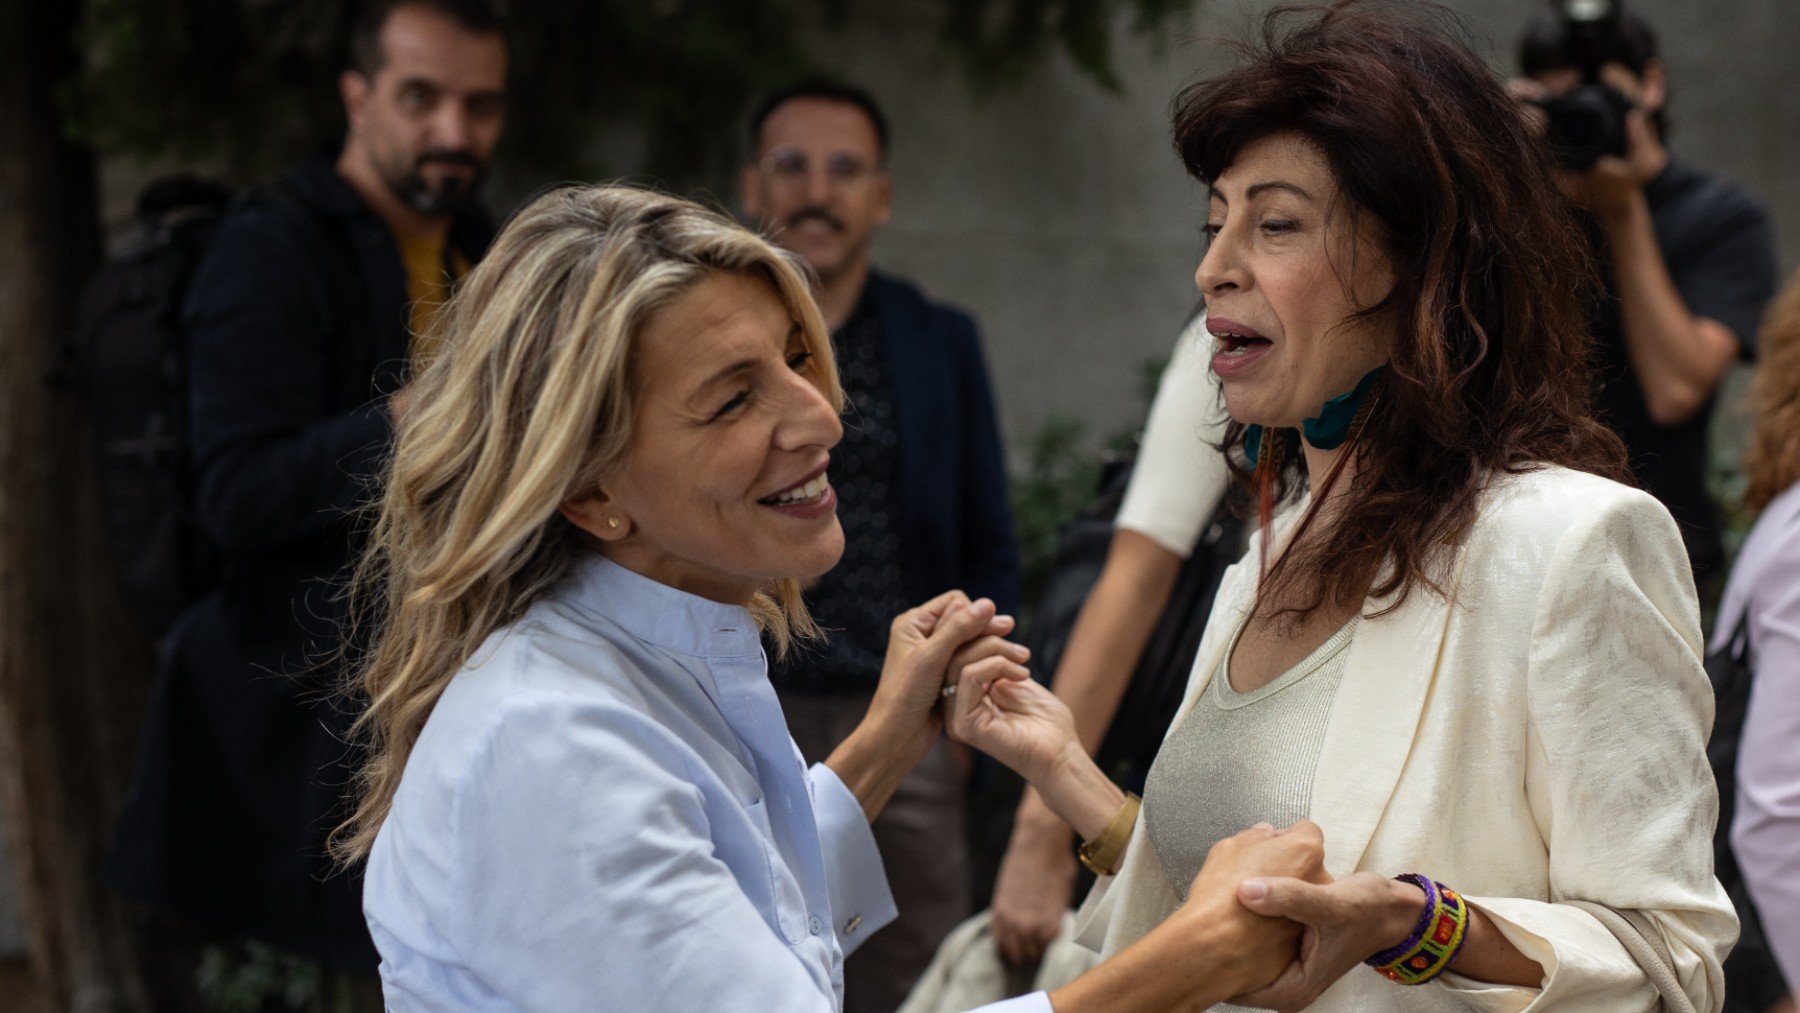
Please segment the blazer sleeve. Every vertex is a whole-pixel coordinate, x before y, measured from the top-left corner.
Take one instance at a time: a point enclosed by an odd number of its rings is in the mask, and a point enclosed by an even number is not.
[[[251,209],[222,224],[195,279],[184,313],[189,345],[189,423],[196,508],[202,528],[226,551],[261,551],[318,532],[363,503],[392,437],[385,405],[375,403],[347,413],[330,413],[333,385],[329,335],[333,322],[326,286],[309,261],[304,242],[267,209]]]
[[[964,426],[959,487],[961,491],[961,563],[965,589],[973,595],[992,597],[1002,613],[1016,614],[1019,606],[1019,561],[1010,511],[1006,465],[993,398],[976,328],[971,319],[958,313],[953,316],[957,380],[960,388]]]
[[[1583,506],[1554,551],[1535,611],[1529,656],[1526,791],[1547,848],[1549,899],[1469,897],[1515,945],[1547,970],[1541,990],[1499,988],[1448,975],[1446,984],[1477,1009],[1649,1009],[1657,994],[1625,948],[1595,917],[1565,901],[1584,901],[1645,915],[1670,952],[1676,976],[1697,1009],[1719,1011],[1724,1001],[1721,962],[1737,936],[1737,917],[1713,874],[1712,837],[1719,805],[1704,749],[1714,713],[1710,685],[1703,671],[1696,599],[1682,541],[1666,509],[1646,495],[1633,491]]]

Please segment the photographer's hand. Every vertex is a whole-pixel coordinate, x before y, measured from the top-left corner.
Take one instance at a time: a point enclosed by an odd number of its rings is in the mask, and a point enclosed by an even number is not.
[[[1602,155],[1586,172],[1577,174],[1572,195],[1610,228],[1631,217],[1645,201],[1644,189],[1667,165],[1667,154],[1656,139],[1647,115],[1642,109],[1633,108],[1626,113],[1624,123],[1627,150],[1624,156]]]

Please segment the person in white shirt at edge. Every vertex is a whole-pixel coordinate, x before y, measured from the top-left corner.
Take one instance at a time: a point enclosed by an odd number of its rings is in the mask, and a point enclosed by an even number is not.
[[[553,190],[519,212],[447,307],[440,354],[414,383],[356,593],[374,624],[358,690],[369,703],[358,726],[371,747],[356,811],[336,840],[345,863],[367,857],[364,899],[389,1010],[840,1010],[843,956],[895,914],[868,822],[940,733],[947,686],[1015,685],[1058,735],[1068,712],[1027,678],[1025,651],[1003,639],[1012,621],[953,591],[896,618],[881,683],[864,724],[824,763],[804,769],[769,682],[759,632],[779,646],[813,635],[799,586],[836,562],[842,543],[826,468],[841,431],[833,357],[803,273],[788,256],[723,216],[680,199],[622,186]],[[1280,833],[1264,822],[1221,841],[1187,884],[1189,898],[1156,929],[1066,987],[993,1005],[994,1010],[1070,1013],[1202,1007],[1272,982],[1298,954],[1300,924],[1249,912],[1235,895],[1244,881],[1275,876],[1322,882],[1323,841],[1303,821]],[[1082,800],[1062,814],[1090,839],[1106,837],[1111,798],[1092,805],[1092,769],[1036,768],[1046,798]],[[1363,893],[1343,930],[1374,940],[1417,913]]]
[[[1274,13],[1240,67],[1194,86],[1176,101],[1175,147],[1209,192],[1208,249],[1197,272],[1229,422],[1222,442],[1259,515],[1247,558],[1225,575],[1184,698],[1147,780],[1144,800],[1116,875],[1101,877],[1077,921],[1078,938],[1109,956],[1133,944],[1188,898],[1186,879],[1208,844],[1248,821],[1310,819],[1324,831],[1329,887],[1267,878],[1244,885],[1247,906],[1309,924],[1305,954],[1273,988],[1237,998],[1242,1005],[1335,1010],[1649,1010],[1666,1001],[1717,1011],[1724,1003],[1721,963],[1737,934],[1736,916],[1711,870],[1717,796],[1703,750],[1713,713],[1691,574],[1674,521],[1651,497],[1610,480],[1625,473],[1621,443],[1593,418],[1580,289],[1594,281],[1545,150],[1439,6],[1347,0],[1326,11]],[[1022,772],[1055,815],[1117,809],[1119,791],[1104,782],[1073,798],[1049,768],[1091,769],[1075,724],[1030,687],[1000,682],[960,690],[949,728]],[[1466,935],[1402,975],[1424,985],[1406,989],[1356,967],[1405,936],[1335,934],[1348,897],[1406,897],[1416,913],[1441,881],[1466,900]]]

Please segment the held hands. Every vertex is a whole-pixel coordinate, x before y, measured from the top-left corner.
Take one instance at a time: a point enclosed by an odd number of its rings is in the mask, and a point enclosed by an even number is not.
[[[1021,663],[1029,657],[1028,649],[1002,639],[1015,625],[1013,617],[996,615],[994,603],[986,598],[971,601],[961,591],[950,591],[899,615],[893,620],[883,670],[869,713],[908,739],[914,763],[928,752],[942,726],[937,706],[945,681],[954,681],[969,667],[984,672],[1026,673]]]
[[[1215,844],[1190,887],[1186,902],[1142,941],[1164,952],[1164,959],[1209,965],[1211,972],[1193,984],[1215,996],[1239,993],[1271,983],[1293,962],[1302,936],[1302,926],[1285,918],[1253,912],[1239,902],[1239,883],[1254,877],[1282,877],[1283,881],[1306,882],[1328,879],[1323,867],[1323,837],[1316,825],[1302,821],[1283,831],[1261,823]]]
[[[1363,871],[1333,882],[1309,882],[1296,878],[1260,878],[1244,880],[1236,890],[1242,906],[1263,916],[1288,919],[1305,927],[1299,956],[1267,987],[1238,996],[1233,1002],[1287,1013],[1310,1005],[1328,988],[1365,959],[1406,939],[1418,919],[1426,898],[1418,887]]]
[[[949,735],[992,756],[1037,786],[1074,750],[1085,760],[1068,706],[1046,688],[1032,680],[1023,666],[1005,664],[1004,659],[991,657],[962,665],[956,672],[955,692],[946,701],[946,724]]]

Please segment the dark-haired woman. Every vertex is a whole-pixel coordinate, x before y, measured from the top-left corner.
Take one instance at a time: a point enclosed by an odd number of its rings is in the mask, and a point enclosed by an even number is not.
[[[1694,590],[1678,528],[1655,499],[1619,483],[1621,447],[1591,415],[1579,290],[1590,274],[1546,160],[1499,83],[1431,6],[1344,2],[1320,11],[1271,15],[1263,43],[1240,68],[1190,88],[1178,101],[1175,138],[1189,171],[1210,188],[1209,247],[1197,273],[1231,424],[1227,442],[1258,509],[1260,529],[1245,560],[1225,577],[1183,702],[1148,780],[1140,816],[1127,801],[1096,850],[1112,865],[1085,907],[1084,939],[1112,954],[1173,913],[1208,846],[1246,823],[1310,818],[1324,829],[1329,887],[1275,880],[1246,883],[1239,897],[1254,910],[1307,922],[1315,939],[1276,987],[1238,999],[1245,1005],[1336,1010],[1637,1010],[1721,1006],[1721,958],[1736,935],[1736,918],[1712,874],[1711,832],[1718,804],[1703,749],[1712,713]],[[1086,755],[1053,729],[1066,722],[1033,686],[975,682],[960,689],[951,730],[1025,772],[1059,812],[1107,806],[1117,789],[1075,787]]]

